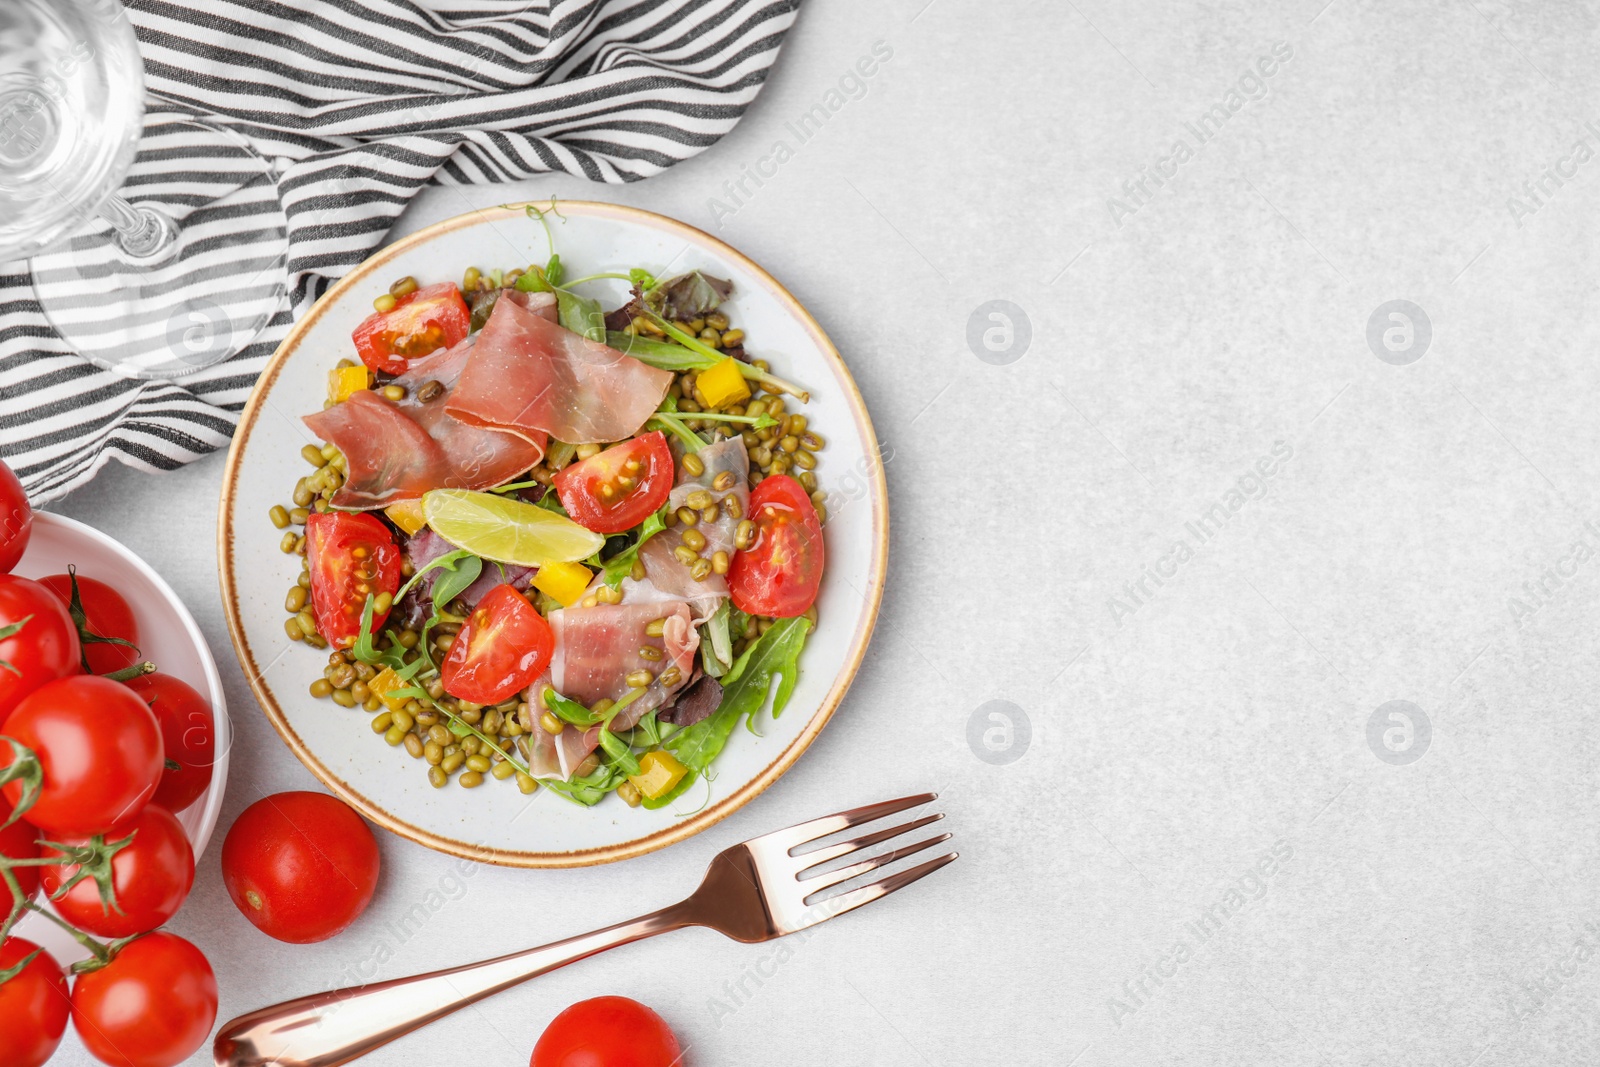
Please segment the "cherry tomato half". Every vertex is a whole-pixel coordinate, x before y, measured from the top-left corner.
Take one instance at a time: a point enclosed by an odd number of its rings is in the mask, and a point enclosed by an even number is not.
[[[602,996],[574,1004],[555,1017],[538,1040],[531,1058],[530,1067],[677,1067],[682,1061],[682,1052],[673,1032],[655,1011],[632,999],[619,996]]]
[[[319,633],[336,648],[348,648],[360,633],[362,615],[367,596],[392,595],[399,590],[401,555],[388,528],[373,515],[330,512],[310,514],[306,523],[307,555],[310,562],[311,598]],[[371,632],[379,632],[389,612],[374,610]]]
[[[336,797],[312,792],[287,792],[266,797],[247,808],[228,831],[221,855],[224,883],[234,903],[250,922],[267,935],[287,943],[304,944],[327,940],[348,927],[365,910],[375,890],[380,868],[380,854],[372,833],[360,816]]]
[[[125,944],[107,966],[78,976],[71,992],[71,1013],[74,1026],[87,1049],[103,1063],[125,1067],[172,1067],[188,1058],[206,1042],[217,1013],[218,989],[213,970],[203,954],[186,939],[158,930]]]
[[[33,512],[20,481],[10,467],[0,461],[0,574],[12,571],[23,555],[30,540]]]
[[[546,620],[512,585],[504,584],[495,587],[480,599],[454,640],[441,667],[441,680],[446,690],[456,697],[480,704],[497,704],[532,683],[549,666],[554,654],[555,638]]]
[[[92,835],[134,818],[153,795],[163,770],[163,748],[158,724],[149,707],[126,685],[92,675],[78,675],[48,683],[25,698],[5,723],[6,734],[35,753],[43,769],[42,785],[36,801],[25,813],[25,819],[51,835],[67,834]],[[19,802],[25,782],[18,779],[3,786],[4,796],[14,808]],[[9,753],[0,752],[0,758],[10,762]]]
[[[55,1051],[65,1031],[69,1011],[68,988],[62,969],[53,957],[34,943],[18,937],[8,937],[0,947],[0,974],[16,967],[34,952],[39,952],[17,975],[0,984],[0,1062],[7,1067],[41,1067]]]
[[[82,650],[89,672],[99,674],[111,673],[132,665],[139,660],[138,644],[139,636],[136,620],[128,603],[114,588],[95,579],[79,575],[76,579],[81,607],[85,614],[87,630],[94,636],[124,640],[136,647],[111,643],[85,642]],[[64,605],[70,607],[73,576],[69,574],[57,574],[38,579],[39,583],[52,591]]]
[[[78,672],[81,668],[79,640],[76,629],[65,607],[51,591],[37,582],[12,575],[0,575],[0,628],[16,628],[14,633],[0,640],[0,658],[10,669],[0,665],[0,727],[4,726],[11,712],[24,697],[46,683]]]
[[[59,914],[81,930],[107,938],[127,937],[154,929],[170,920],[183,904],[193,884],[195,868],[191,846],[178,819],[165,808],[150,803],[136,817],[105,832],[103,839],[108,844],[131,838],[110,860],[115,908],[104,907],[95,880],[85,877],[59,898],[56,893],[80,870],[75,864],[54,864],[40,868],[40,881]],[[63,845],[87,845],[93,839],[76,835],[64,835]],[[45,858],[61,856],[61,852],[46,845],[41,854]]]
[[[748,513],[755,524],[755,535],[749,548],[734,553],[727,580],[734,605],[748,614],[778,617],[802,616],[817,599],[824,567],[824,543],[820,524],[814,506],[801,484],[786,475],[775,475],[764,478],[751,494]]]
[[[676,477],[673,457],[662,432],[655,431],[618,444],[561,470],[552,481],[564,508],[574,521],[594,532],[605,534],[620,533],[636,526],[667,502]]]
[[[390,374],[404,374],[409,359],[427,355],[440,348],[451,348],[465,338],[469,331],[470,315],[459,288],[454,283],[441,283],[421,288],[397,299],[394,308],[387,312],[375,312],[357,326],[352,336],[358,355],[368,368]]]
[[[36,842],[42,835],[33,825],[22,819],[0,830],[0,855],[15,859],[30,859],[39,857],[39,848]],[[11,872],[16,879],[25,899],[31,899],[39,885],[39,866],[14,867]],[[15,906],[15,897],[0,878],[0,913],[9,914],[11,908]],[[10,819],[13,811],[9,804],[0,798],[0,826]]]
[[[211,781],[215,759],[215,734],[213,709],[205,697],[185,682],[170,675],[158,672],[131,679],[124,683],[146,702],[156,716],[162,736],[166,767],[152,801],[175,813],[186,809],[205,792]]]

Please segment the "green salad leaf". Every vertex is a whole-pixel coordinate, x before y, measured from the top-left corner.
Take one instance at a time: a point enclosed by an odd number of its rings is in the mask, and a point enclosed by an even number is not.
[[[645,806],[657,809],[684,793],[697,776],[709,778],[708,770],[725,746],[740,718],[757,716],[772,691],[774,717],[780,715],[792,695],[799,674],[798,660],[811,624],[802,616],[776,620],[767,632],[745,650],[722,680],[724,690],[721,704],[711,716],[666,738],[661,744],[691,771],[671,792],[653,801],[646,798]]]
[[[454,599],[459,596],[480,577],[483,567],[483,559],[470,553],[459,559],[435,579],[432,591],[432,599],[436,612],[443,612]]]
[[[604,581],[610,588],[615,589],[619,587],[623,579],[629,576],[637,559],[640,547],[653,536],[665,529],[665,516],[670,507],[670,503],[663,506],[661,510],[646,517],[638,529],[638,537],[634,543],[611,559],[600,564]]]
[[[558,303],[558,315],[562,326],[593,341],[604,343],[606,339],[605,314],[597,300],[581,296],[569,290],[557,287],[555,291]]]

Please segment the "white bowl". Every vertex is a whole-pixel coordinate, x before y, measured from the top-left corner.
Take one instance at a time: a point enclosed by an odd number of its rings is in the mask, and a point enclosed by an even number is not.
[[[198,861],[216,825],[222,807],[232,734],[221,681],[214,661],[200,629],[186,607],[161,576],[130,550],[98,530],[70,518],[38,511],[35,516],[27,552],[12,573],[32,579],[65,572],[71,564],[82,577],[94,578],[113,586],[129,602],[139,628],[141,657],[157,664],[160,671],[184,681],[208,698],[214,711],[215,755],[212,778],[207,790],[178,816]],[[47,948],[63,965],[89,955],[57,926],[39,915],[30,915],[19,923],[16,933]]]
[[[817,470],[821,486],[832,494],[825,528],[827,563],[819,605],[820,621],[801,657],[801,676],[786,713],[774,723],[767,714],[760,738],[740,727],[714,766],[715,782],[698,784],[676,804],[656,811],[629,808],[614,796],[586,810],[544,789],[526,798],[509,782],[488,781],[475,790],[430,787],[423,763],[385,745],[369,730],[367,716],[310,696],[307,687],[325,668],[325,655],[285,637],[283,599],[299,567],[277,547],[282,534],[266,518],[273,504],[287,504],[294,482],[307,471],[300,449],[315,440],[299,417],[322,409],[328,372],[339,358],[352,355],[351,332],[393,280],[410,275],[423,284],[459,279],[465,269],[541,263],[550,255],[544,231],[520,204],[479,211],[437,224],[384,249],[336,284],[291,331],[260,379],[235,433],[225,476],[219,520],[219,557],[224,605],[237,652],[262,707],[291,749],[321,781],[379,825],[437,850],[477,860],[521,867],[580,867],[625,858],[680,841],[729,815],[770,785],[797,759],[837,707],[863,658],[881,599],[887,551],[887,500],[882,460],[865,406],[848,370],[819,325],[775,279],[730,246],[687,225],[634,208],[563,200],[549,218],[568,277],[643,267],[662,277],[697,267],[736,283],[729,316],[746,331],[753,354],[770,360],[775,372],[810,389],[810,424],[829,440]],[[619,304],[627,285],[607,280],[587,288],[609,308]]]

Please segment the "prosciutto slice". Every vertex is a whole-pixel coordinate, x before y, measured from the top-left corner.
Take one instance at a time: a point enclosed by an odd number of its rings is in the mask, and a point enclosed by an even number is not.
[[[412,361],[407,373],[393,380],[406,389],[406,399],[392,403],[371,390],[359,390],[343,402],[302,420],[318,437],[337,446],[346,458],[348,476],[331,501],[335,507],[362,510],[382,507],[439,488],[482,489],[502,483],[530,468],[542,458],[545,441],[463,423],[446,413],[449,392],[455,388],[476,344],[471,336],[457,346]],[[425,402],[416,398],[422,386],[434,380],[444,387],[447,393]]]
[[[725,577],[713,574],[702,581],[693,580],[688,567],[673,554],[682,541],[682,526],[674,526],[655,535],[639,548],[639,559],[644,563],[649,583],[663,593],[691,601],[702,620],[716,610],[717,601],[729,594]],[[690,477],[685,470],[668,499],[674,509],[684,504],[690,493],[703,489],[711,491],[720,504],[727,497],[737,498],[739,516],[747,515],[749,499],[748,474],[750,465],[743,438],[733,437],[702,448],[698,454],[704,465],[704,473]],[[708,558],[719,549],[733,555],[737,527],[740,519],[729,516],[724,507],[714,523],[700,522],[696,528],[707,540],[701,554]],[[714,479],[725,470],[736,475],[735,486],[724,494],[711,489]]]
[[[659,406],[673,379],[673,372],[657,369],[552,322],[553,295],[506,292],[496,304],[446,408],[449,414],[462,422],[515,433],[542,443],[547,435],[571,444],[614,442],[631,437]],[[551,304],[534,300],[544,296]]]
[[[555,638],[555,652],[548,672],[531,686],[526,697],[533,706],[546,685],[587,706],[604,699],[618,699],[628,692],[627,674],[645,668],[658,676],[645,693],[630,703],[610,724],[613,732],[631,729],[649,712],[665,705],[691,681],[700,640],[687,602],[665,599],[552,610],[548,619]],[[530,739],[530,767],[536,776],[569,778],[578,764],[598,746],[599,727],[582,730],[570,726],[554,737],[536,729]],[[650,660],[638,654],[645,645],[662,650],[662,660]],[[663,685],[658,675],[675,666],[679,677],[672,685]],[[663,619],[663,635],[654,638],[645,633],[650,622]]]

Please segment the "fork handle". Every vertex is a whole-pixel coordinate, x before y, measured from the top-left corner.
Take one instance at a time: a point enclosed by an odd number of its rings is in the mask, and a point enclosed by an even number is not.
[[[539,975],[615,947],[692,924],[684,903],[629,921],[555,943],[483,962],[384,982],[314,994],[250,1012],[223,1025],[212,1048],[217,1067],[334,1067],[358,1058],[392,1040],[488,996]]]

